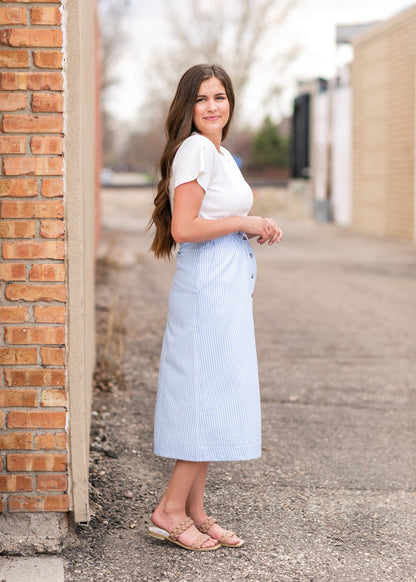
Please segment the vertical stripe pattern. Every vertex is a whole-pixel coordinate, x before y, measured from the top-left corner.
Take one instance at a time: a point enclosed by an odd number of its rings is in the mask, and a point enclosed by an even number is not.
[[[177,256],[177,268],[169,295],[169,312],[162,348],[155,419],[154,450],[156,454],[177,459],[197,461],[249,460],[261,455],[261,417],[257,362],[252,307],[252,298],[256,277],[256,264],[253,250],[245,234],[239,232],[202,243],[181,243]]]

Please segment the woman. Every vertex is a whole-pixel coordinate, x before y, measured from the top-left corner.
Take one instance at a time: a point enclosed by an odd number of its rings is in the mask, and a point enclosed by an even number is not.
[[[180,81],[168,115],[166,124],[167,142],[161,158],[161,175],[151,221],[156,230],[151,249],[157,257],[169,257],[176,243],[180,243],[176,270],[169,297],[169,314],[162,347],[155,419],[154,452],[159,455],[176,459],[172,476],[162,499],[152,515],[151,536],[175,542],[185,548],[201,551],[214,550],[221,546],[240,547],[245,543],[232,532],[223,529],[204,510],[203,497],[209,461],[246,460],[259,457],[261,452],[259,387],[252,310],[252,298],[256,275],[255,257],[247,237],[256,236],[259,244],[279,242],[283,234],[272,219],[247,216],[254,197],[231,155],[221,144],[228,132],[234,108],[234,94],[230,78],[220,66],[198,65],[187,70]]]

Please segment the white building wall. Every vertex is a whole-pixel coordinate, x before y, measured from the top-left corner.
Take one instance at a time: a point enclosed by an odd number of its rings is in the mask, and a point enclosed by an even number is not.
[[[330,96],[328,91],[324,92],[313,95],[312,104],[313,109],[312,122],[312,176],[314,187],[314,197],[316,201],[323,201],[327,199],[329,195],[329,161],[330,121]]]
[[[331,139],[332,143],[331,154],[332,158],[331,169],[331,187],[332,211],[334,222],[340,225],[347,226],[351,224],[351,188],[352,182],[351,178],[352,166],[352,118],[351,99],[352,93],[350,87],[345,86],[334,89],[332,93],[331,122],[332,132]]]

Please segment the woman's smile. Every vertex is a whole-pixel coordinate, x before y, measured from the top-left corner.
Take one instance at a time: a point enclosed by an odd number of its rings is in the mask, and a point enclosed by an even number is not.
[[[201,83],[196,100],[194,108],[193,121],[195,127],[198,132],[211,140],[216,146],[218,150],[222,140],[222,131],[229,119],[230,109],[228,97],[224,87],[220,80],[215,77],[212,77]]]

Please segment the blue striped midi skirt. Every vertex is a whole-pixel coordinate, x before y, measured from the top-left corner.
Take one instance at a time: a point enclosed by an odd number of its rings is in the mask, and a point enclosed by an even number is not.
[[[155,417],[154,452],[160,456],[192,461],[249,460],[261,455],[261,416],[257,360],[253,320],[252,299],[256,276],[256,264],[253,250],[245,234],[239,232],[201,243],[182,243],[177,254],[177,268],[170,291],[167,323],[163,339]]]
[[[261,455],[261,419],[256,347],[254,333],[252,298],[257,273],[254,252],[245,234],[239,232],[201,243],[182,243],[176,256],[177,268],[169,295],[169,307],[167,323],[163,339],[155,417],[154,452],[160,456],[191,461],[232,461],[254,459]]]

